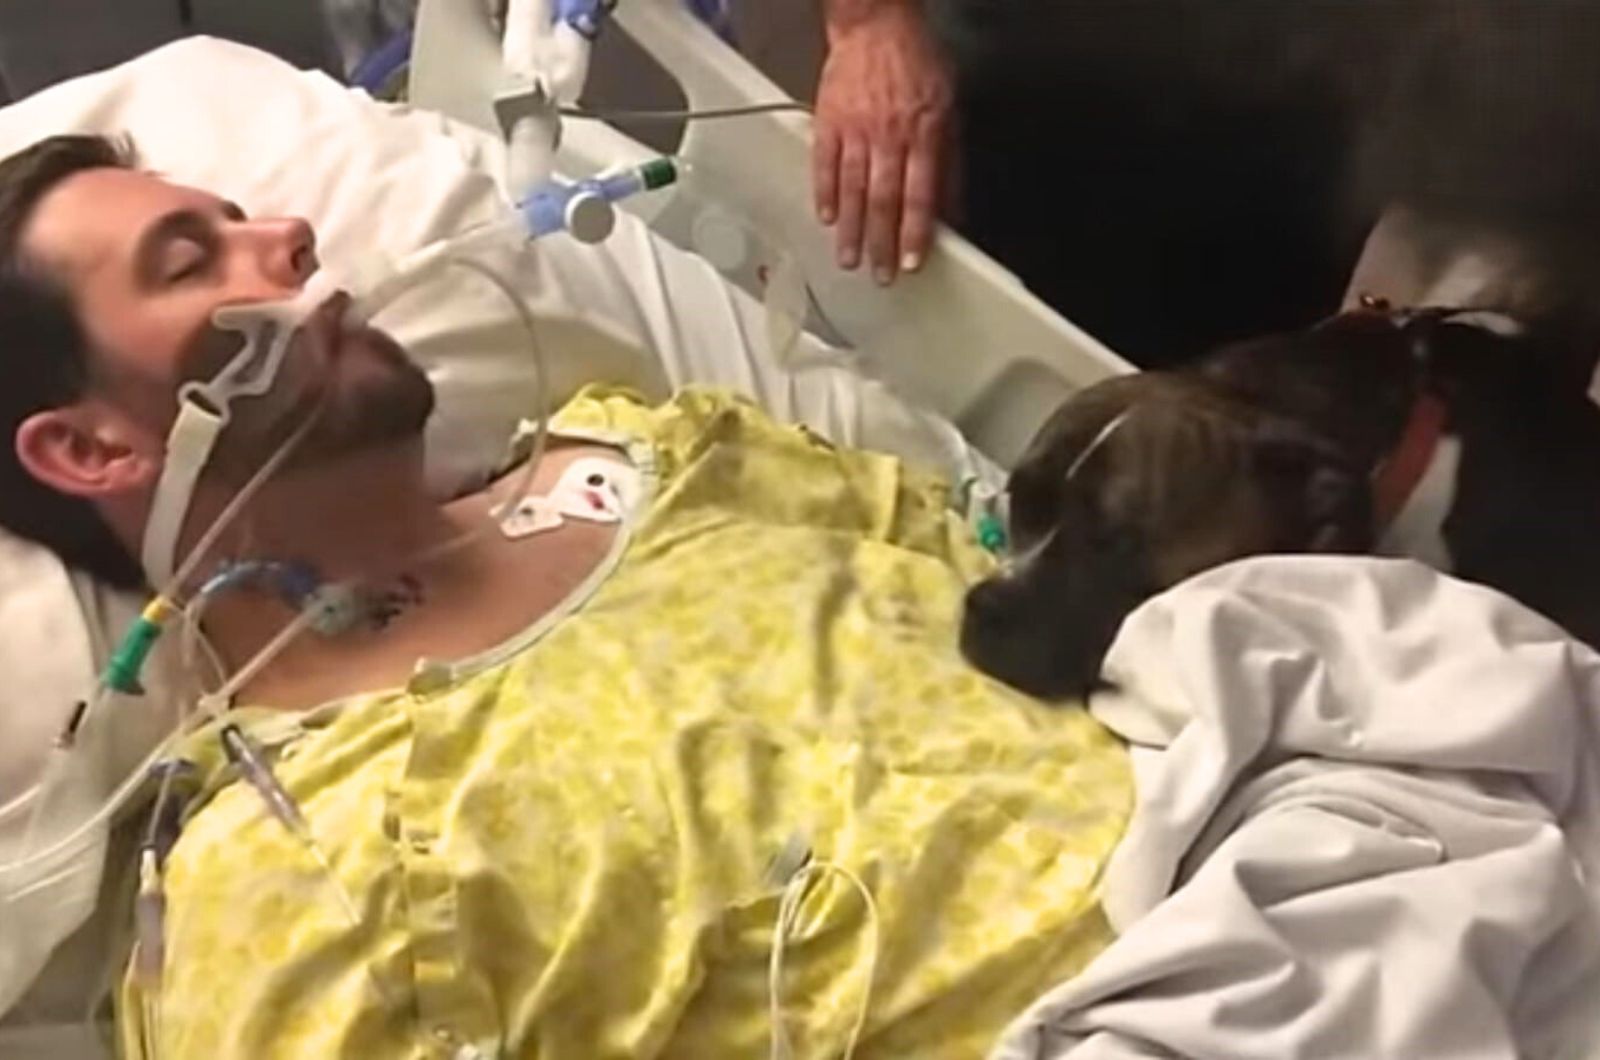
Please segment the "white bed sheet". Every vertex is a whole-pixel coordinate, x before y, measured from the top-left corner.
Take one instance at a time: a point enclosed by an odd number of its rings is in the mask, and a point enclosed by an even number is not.
[[[1042,999],[1011,1028],[991,1060],[1102,1060],[1136,1058],[1588,1058],[1600,1055],[1600,657],[1510,599],[1405,561],[1285,557],[1249,561],[1201,576],[1152,601],[1130,617],[1109,654],[1108,674],[1123,690],[1094,701],[1093,713],[1134,746],[1138,799],[1130,830],[1107,871],[1105,905],[1121,937],[1083,973]]]

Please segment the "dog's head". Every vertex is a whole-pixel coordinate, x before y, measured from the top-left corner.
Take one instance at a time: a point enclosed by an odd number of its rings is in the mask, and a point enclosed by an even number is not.
[[[1082,391],[1063,405],[1037,436],[1010,477],[1009,492],[1012,558],[1001,573],[973,588],[966,599],[961,649],[977,667],[1035,696],[1057,698],[1087,693],[1098,680],[1102,659],[1125,616],[1149,597],[1207,568],[1251,555],[1289,551],[1365,551],[1372,545],[1367,471],[1341,449],[1295,424],[1235,398],[1214,381],[1189,376],[1147,373],[1109,381]]]
[[[1507,389],[1526,396],[1536,390],[1548,396],[1526,407],[1549,407],[1551,401],[1583,403],[1593,369],[1592,344],[1565,321],[1527,321],[1497,310],[1432,307],[1395,309],[1379,304],[1343,312],[1308,328],[1229,344],[1209,353],[1194,369],[1241,401],[1298,422],[1374,466],[1389,455],[1413,411],[1419,392],[1428,391],[1452,406],[1469,404],[1484,395],[1515,409]]]

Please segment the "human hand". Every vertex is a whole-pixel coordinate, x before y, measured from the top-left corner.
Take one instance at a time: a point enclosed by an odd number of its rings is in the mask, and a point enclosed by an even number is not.
[[[848,270],[858,267],[864,251],[879,283],[890,284],[900,271],[916,271],[925,257],[934,232],[952,97],[951,78],[913,0],[857,1],[851,14],[828,18],[829,51],[818,86],[813,151],[815,205],[822,223],[835,226],[838,265]]]

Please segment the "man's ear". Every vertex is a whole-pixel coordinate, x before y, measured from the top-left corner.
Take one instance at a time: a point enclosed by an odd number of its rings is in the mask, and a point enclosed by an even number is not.
[[[19,462],[37,481],[62,494],[90,500],[124,494],[149,486],[159,473],[160,459],[141,432],[121,417],[82,403],[75,405],[41,411],[28,416],[17,428],[14,442]]]

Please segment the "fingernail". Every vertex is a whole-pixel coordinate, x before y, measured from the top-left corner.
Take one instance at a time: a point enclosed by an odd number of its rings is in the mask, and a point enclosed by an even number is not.
[[[891,284],[895,277],[894,271],[889,266],[881,266],[876,269],[874,274],[876,282],[881,286],[887,286]]]
[[[922,266],[922,259],[920,255],[914,252],[908,252],[903,256],[901,264],[902,270],[906,272],[915,272]]]
[[[835,211],[831,208],[824,207],[819,212],[819,217],[822,224],[827,225],[832,225],[836,219]]]
[[[859,251],[845,250],[839,253],[838,259],[840,267],[846,270],[853,270],[859,265]]]

